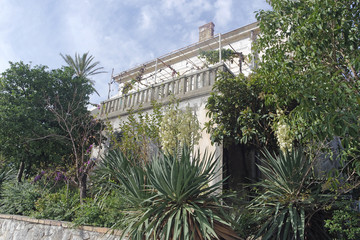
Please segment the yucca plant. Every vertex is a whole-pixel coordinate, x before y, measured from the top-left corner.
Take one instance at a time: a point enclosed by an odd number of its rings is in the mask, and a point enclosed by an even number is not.
[[[329,202],[330,196],[322,193],[321,188],[321,184],[317,182],[313,172],[313,165],[311,160],[305,155],[301,149],[294,149],[291,151],[287,151],[274,156],[267,151],[264,152],[264,157],[261,161],[259,168],[265,179],[256,185],[260,192],[251,202],[250,208],[258,218],[258,222],[261,226],[256,237],[262,236],[262,240],[271,239],[329,239],[323,225],[323,216],[325,204]]]
[[[163,154],[156,157],[150,162],[143,166],[135,165],[131,162],[121,153],[110,153],[99,167],[99,171],[106,174],[126,188],[128,196],[133,203],[133,208],[128,212],[127,225],[124,231],[131,239],[181,239],[240,239],[226,220],[226,216],[220,203],[221,195],[218,190],[222,182],[218,182],[212,185],[208,184],[217,177],[216,162],[213,155],[200,157],[199,153],[191,155],[189,150],[185,147],[180,154]]]

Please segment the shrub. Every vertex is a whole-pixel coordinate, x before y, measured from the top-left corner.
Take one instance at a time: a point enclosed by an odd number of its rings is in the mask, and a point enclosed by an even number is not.
[[[76,207],[80,204],[79,199],[79,195],[78,191],[69,191],[66,187],[62,187],[64,188],[58,190],[58,192],[45,194],[35,202],[35,207],[36,211],[32,215],[33,217],[40,218],[68,221],[72,221]]]
[[[21,183],[10,181],[4,184],[0,206],[0,210],[2,213],[11,214],[25,215],[29,216],[35,209],[35,202],[41,197],[41,193],[40,188],[36,185],[29,182],[21,182]]]
[[[6,163],[4,157],[3,157],[0,152],[0,194],[1,192],[2,186],[5,181],[10,180],[13,171],[12,170]]]
[[[107,227],[113,227],[119,222],[123,219],[124,215],[123,213],[125,208],[125,203],[123,197],[118,193],[113,192],[105,196],[100,200],[93,199],[89,198],[85,200],[84,204],[80,206],[75,213],[75,217],[73,221],[76,225],[87,225]]]
[[[353,240],[360,239],[360,213],[354,210],[349,207],[349,202],[342,202],[337,210],[334,210],[331,218],[325,221],[325,226],[329,231],[336,239]]]

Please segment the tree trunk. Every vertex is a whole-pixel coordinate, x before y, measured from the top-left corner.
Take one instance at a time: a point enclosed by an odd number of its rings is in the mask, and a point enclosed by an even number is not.
[[[80,198],[80,200],[81,206],[83,203],[83,199],[85,199],[87,194],[86,195],[87,191],[87,174],[83,173],[80,177],[79,182]]]
[[[17,181],[20,183],[22,180],[23,173],[25,168],[25,164],[24,161],[21,161],[20,164],[17,176]]]
[[[24,179],[27,180],[29,178],[32,165],[30,162],[29,165],[28,163],[24,171],[25,175],[24,174]]]

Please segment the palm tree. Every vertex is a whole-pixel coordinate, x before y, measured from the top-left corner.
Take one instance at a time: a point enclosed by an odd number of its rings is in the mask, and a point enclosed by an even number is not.
[[[86,53],[84,53],[81,57],[79,53],[75,53],[75,58],[73,58],[69,55],[64,55],[60,53],[61,56],[64,60],[75,72],[75,76],[80,77],[88,78],[90,76],[102,73],[105,73],[105,71],[100,71],[104,68],[103,67],[99,67],[97,66],[101,63],[99,61],[93,62],[95,56],[89,55],[88,56],[89,52]]]

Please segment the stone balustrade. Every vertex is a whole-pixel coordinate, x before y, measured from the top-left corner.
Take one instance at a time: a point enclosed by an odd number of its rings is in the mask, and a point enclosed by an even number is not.
[[[126,115],[130,109],[135,110],[140,108],[143,110],[151,109],[152,107],[151,103],[154,101],[165,104],[170,101],[170,95],[174,96],[181,101],[192,98],[203,96],[209,94],[215,81],[217,72],[222,71],[229,71],[224,64],[218,64],[213,66],[196,72],[191,74],[182,76],[162,83],[154,84],[149,87],[138,90],[138,91],[123,95],[119,97],[107,100],[101,103],[100,116],[102,118],[111,118]]]

